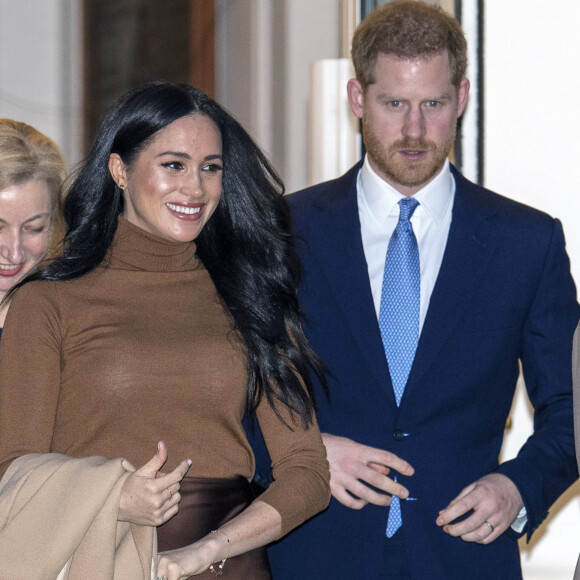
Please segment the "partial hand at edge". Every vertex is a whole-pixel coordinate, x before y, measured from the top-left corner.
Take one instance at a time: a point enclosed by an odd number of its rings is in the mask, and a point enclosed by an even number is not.
[[[513,524],[524,504],[518,489],[510,479],[502,474],[494,473],[483,477],[465,488],[461,492],[445,509],[441,511],[436,521],[437,525],[442,527],[445,532],[454,537],[461,537],[464,541],[488,544],[496,539]],[[450,523],[456,519],[466,514],[472,510],[472,514],[464,520],[455,524]],[[494,529],[489,526],[486,521],[491,523]]]
[[[388,451],[363,445],[346,438],[323,433],[322,438],[327,450],[327,456],[330,466],[330,485],[332,496],[343,505],[352,509],[361,509],[369,503],[380,506],[390,505],[391,499],[390,494],[404,499],[408,497],[409,491],[401,484],[388,477],[392,469],[406,476],[412,476],[415,470],[409,463]],[[375,491],[366,484],[385,492],[385,494]]]
[[[158,526],[167,521],[177,513],[181,497],[179,493],[180,483],[191,464],[191,460],[183,460],[170,474],[164,474],[159,471],[166,461],[168,454],[165,442],[159,441],[157,452],[150,461],[127,477],[122,489],[119,507],[118,520],[140,525]]]

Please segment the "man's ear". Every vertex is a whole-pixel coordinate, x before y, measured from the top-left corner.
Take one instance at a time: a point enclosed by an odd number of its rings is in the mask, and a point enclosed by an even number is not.
[[[458,94],[458,119],[462,115],[466,107],[468,100],[468,96],[470,87],[470,83],[468,79],[464,78],[460,83]]]
[[[364,103],[364,92],[362,87],[360,83],[357,79],[353,78],[348,81],[347,88],[348,99],[351,111],[356,117],[361,118],[363,117]]]
[[[123,190],[127,187],[127,169],[125,164],[117,153],[112,153],[109,157],[108,164],[108,168],[115,183]]]

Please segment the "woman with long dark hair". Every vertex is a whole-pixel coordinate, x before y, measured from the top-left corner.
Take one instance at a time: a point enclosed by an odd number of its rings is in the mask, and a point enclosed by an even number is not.
[[[121,457],[140,468],[135,471],[124,462],[118,478],[114,471],[108,500],[118,501],[117,525],[156,527],[159,552],[157,578],[171,580],[222,573],[233,579],[270,577],[262,548],[326,506],[329,499],[328,470],[323,446],[313,413],[309,372],[323,373],[304,336],[296,293],[299,275],[282,184],[262,152],[234,119],[205,94],[189,86],[152,83],[129,92],[107,114],[89,156],[69,188],[65,208],[67,229],[62,256],[23,282],[13,296],[0,362],[0,488],[31,469],[49,470],[51,486],[62,467],[46,467],[46,454],[57,462],[85,458],[103,457],[110,462]],[[271,454],[275,483],[255,501],[249,489],[255,463],[241,423],[246,412],[255,413]],[[137,576],[121,570],[119,578],[146,577],[152,571],[144,565]],[[84,462],[72,466],[83,482]],[[5,562],[0,533],[0,562]],[[142,552],[132,563],[146,561]],[[76,478],[65,480],[73,488]]]

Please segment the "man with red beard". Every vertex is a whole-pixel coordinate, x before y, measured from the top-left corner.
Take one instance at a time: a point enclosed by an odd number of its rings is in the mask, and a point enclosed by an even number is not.
[[[317,416],[330,461],[332,500],[328,509],[269,549],[274,580],[377,579],[450,580],[511,580],[521,578],[517,538],[525,532],[529,537],[544,519],[551,504],[578,476],[574,453],[570,366],[572,334],[580,316],[559,221],[469,182],[448,162],[457,124],[468,100],[466,41],[458,23],[438,7],[413,0],[399,0],[379,8],[363,21],[354,35],[352,51],[356,74],[347,87],[351,111],[362,120],[366,157],[341,178],[308,189],[288,197],[304,272],[300,295],[309,340],[329,370],[327,391],[319,384]],[[535,416],[535,430],[514,460],[499,464],[498,458],[521,364]]]

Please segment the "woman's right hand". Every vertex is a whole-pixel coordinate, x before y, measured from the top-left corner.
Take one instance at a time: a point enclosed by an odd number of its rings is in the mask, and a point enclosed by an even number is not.
[[[166,522],[177,513],[181,496],[179,492],[180,484],[191,464],[191,460],[184,460],[170,474],[165,474],[159,471],[166,461],[168,455],[165,443],[160,440],[157,452],[152,459],[139,469],[129,475],[122,489],[119,508],[118,520],[140,525],[158,526]]]

